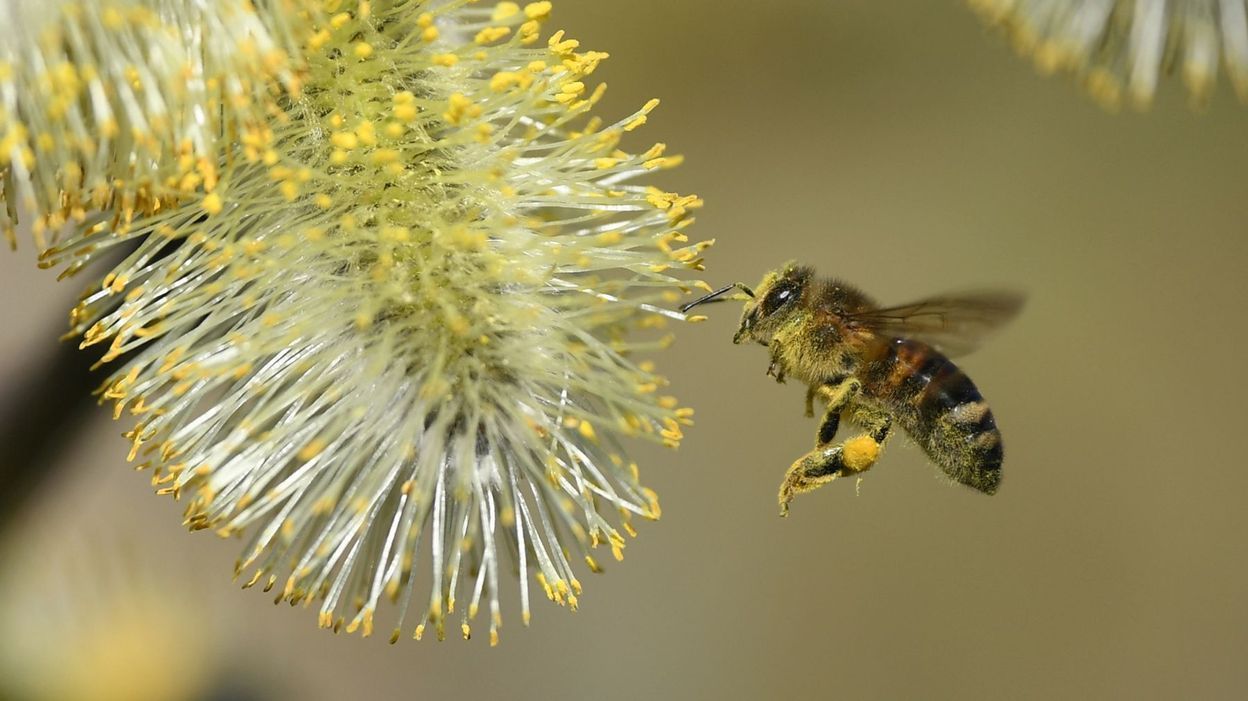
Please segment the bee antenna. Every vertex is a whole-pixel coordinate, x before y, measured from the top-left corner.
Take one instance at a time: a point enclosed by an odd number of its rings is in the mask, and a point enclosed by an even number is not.
[[[742,283],[734,283],[712,292],[687,304],[680,307],[681,313],[687,313],[694,307],[704,304],[725,301],[724,295],[729,292],[734,290],[739,289],[752,298],[755,296],[753,291],[747,286]]]

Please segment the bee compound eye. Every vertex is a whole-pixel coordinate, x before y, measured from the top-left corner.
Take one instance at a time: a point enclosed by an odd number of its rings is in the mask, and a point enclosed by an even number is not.
[[[767,295],[762,304],[762,313],[764,316],[769,315],[781,307],[793,297],[795,291],[793,287],[787,285],[782,287],[777,288]]]

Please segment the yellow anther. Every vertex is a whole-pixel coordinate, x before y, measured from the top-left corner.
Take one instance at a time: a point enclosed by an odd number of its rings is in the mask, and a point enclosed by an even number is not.
[[[681,156],[673,156],[669,157],[658,158],[647,161],[643,164],[645,168],[650,170],[659,169],[667,169],[676,167],[683,163],[685,157]]]
[[[531,20],[522,24],[519,30],[519,35],[521,43],[525,45],[530,45],[537,42],[540,39],[541,27],[540,21],[535,20]]]
[[[540,572],[536,572],[535,578],[543,589],[548,599],[554,600],[554,591],[550,585],[544,573]]]
[[[377,165],[384,165],[398,161],[400,157],[400,153],[394,149],[383,148],[373,152],[371,158],[372,162]]]
[[[549,17],[553,7],[552,3],[547,0],[543,0],[538,2],[533,2],[525,6],[524,11],[526,17],[530,20],[543,20]]]
[[[667,146],[665,143],[660,142],[655,144],[642,155],[642,159],[649,160],[655,159],[661,156],[666,152]]]
[[[118,294],[124,291],[129,282],[129,277],[125,275],[112,276],[111,282],[105,286],[114,294]]]
[[[593,73],[604,60],[609,58],[609,54],[605,52],[597,52],[591,51],[583,54],[575,55],[569,58],[564,59],[563,65],[570,71],[576,74],[584,76]]]
[[[323,439],[318,438],[313,440],[303,447],[298,454],[298,458],[303,461],[309,461],[321,454],[326,449],[327,445]]]
[[[331,38],[331,33],[325,29],[321,29],[310,36],[307,43],[309,48],[314,51],[317,51],[323,47]]]
[[[459,62],[459,58],[456,54],[444,53],[442,54],[437,54],[431,57],[431,60],[434,65],[445,67],[453,67]]]
[[[643,488],[642,492],[648,501],[648,510],[647,517],[653,520],[657,520],[662,516],[657,493],[648,488]]]
[[[511,28],[506,26],[496,26],[492,27],[487,27],[479,31],[475,37],[474,42],[479,45],[486,45],[498,41],[507,36],[512,32]]]
[[[623,126],[624,131],[632,131],[647,123],[647,117],[661,102],[657,99],[652,99],[643,107],[639,114]]]
[[[548,41],[548,47],[555,53],[562,56],[571,55],[580,44],[578,40],[564,40],[565,32],[559,29]]]
[[[214,192],[204,197],[201,207],[210,215],[218,215],[223,209],[223,202],[221,197],[218,193]]]
[[[668,193],[655,189],[648,192],[646,198],[647,202],[659,209],[667,209],[671,207],[677,195],[673,193]]]
[[[520,6],[514,2],[501,2],[496,5],[492,14],[492,21],[499,22],[520,13]]]
[[[437,40],[440,36],[440,30],[435,26],[429,26],[422,30],[421,37],[424,42],[431,43]]]
[[[578,429],[579,433],[588,440],[596,440],[596,436],[594,428],[590,422],[583,420],[579,422]]]
[[[336,132],[331,135],[330,140],[332,144],[338,148],[346,150],[354,149],[358,146],[359,141],[356,135],[350,132]]]
[[[490,78],[490,87],[492,91],[501,93],[518,84],[521,78],[521,74],[511,71],[500,71]]]
[[[356,57],[362,59],[367,59],[373,54],[374,48],[367,42],[359,42],[354,45],[353,52]]]
[[[481,108],[473,103],[469,98],[459,93],[455,93],[448,99],[448,109],[443,115],[446,120],[453,125],[457,125],[462,123],[466,117],[472,117],[480,114]]]

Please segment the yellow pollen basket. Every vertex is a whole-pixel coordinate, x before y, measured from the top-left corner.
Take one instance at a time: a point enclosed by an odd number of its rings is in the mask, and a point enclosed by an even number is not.
[[[846,441],[843,446],[843,458],[845,466],[856,472],[862,472],[871,467],[877,460],[881,451],[880,444],[869,436],[859,436]]]

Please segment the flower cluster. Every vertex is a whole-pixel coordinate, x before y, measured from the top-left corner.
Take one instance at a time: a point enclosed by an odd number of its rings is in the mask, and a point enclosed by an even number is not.
[[[1079,74],[1095,98],[1108,107],[1117,107],[1125,96],[1138,107],[1148,106],[1153,97],[1161,71],[1179,66],[1192,97],[1199,102],[1207,99],[1215,84],[1219,63],[1223,63],[1239,98],[1248,102],[1248,0],[970,0],[970,4],[992,23],[1004,26],[1021,53],[1032,55],[1043,73],[1065,70]]]
[[[629,182],[680,162],[659,144],[641,153],[620,150],[622,137],[645,123],[657,100],[615,122],[590,115],[606,87],[585,82],[606,55],[584,50],[561,32],[545,33],[551,3],[477,5],[463,0],[146,2],[69,4],[55,21],[26,19],[30,36],[0,49],[0,175],[4,184],[0,223],[11,235],[19,211],[29,210],[44,263],[72,274],[101,259],[112,267],[72,313],[73,331],[121,364],[101,391],[117,413],[135,416],[130,457],[149,469],[161,493],[187,498],[186,524],[248,539],[237,572],[292,604],[318,604],[322,626],[369,634],[381,599],[397,604],[392,639],[433,626],[439,638],[456,611],[465,638],[479,609],[487,608],[491,641],[501,625],[500,580],[518,568],[523,621],[528,622],[530,577],[552,601],[575,607],[581,592],[577,569],[600,569],[592,549],[602,544],[620,559],[632,517],[657,518],[659,505],[619,446],[620,437],[643,437],[675,447],[692,412],[659,392],[665,381],[637,357],[671,341],[653,330],[683,316],[666,309],[700,282],[681,281],[680,270],[699,269],[707,242],[690,243],[684,232],[701,200]]]

